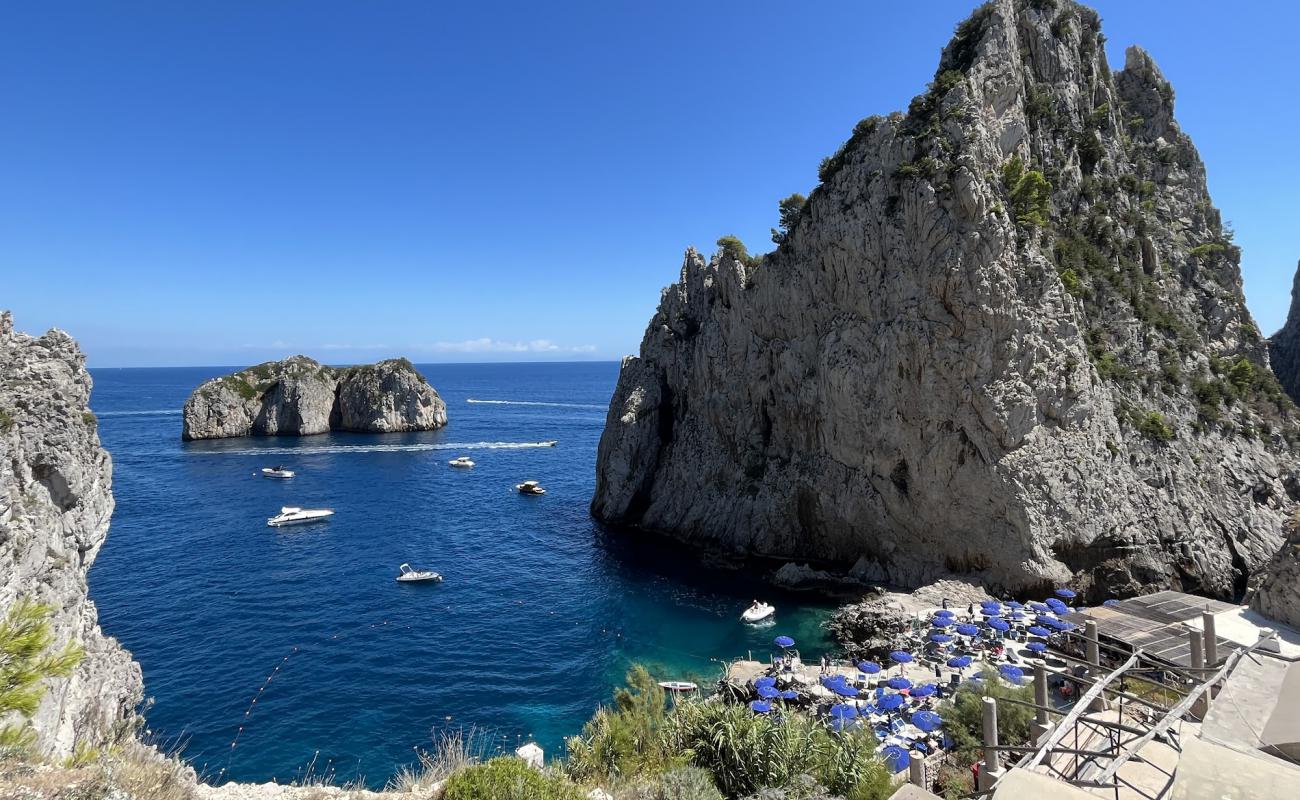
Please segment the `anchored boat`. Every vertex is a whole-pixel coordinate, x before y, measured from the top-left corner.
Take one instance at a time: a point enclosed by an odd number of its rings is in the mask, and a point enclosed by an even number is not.
[[[404,563],[399,566],[399,574],[395,580],[399,582],[441,582],[443,579],[439,573],[425,570],[415,570],[408,563]]]
[[[289,479],[295,477],[295,471],[287,469],[279,465],[276,466],[263,468],[259,471],[262,477],[276,479]]]
[[[282,507],[280,514],[268,518],[267,526],[277,527],[322,521],[335,513],[331,509],[306,509],[298,507]]]
[[[661,681],[657,684],[668,692],[686,692],[695,691],[699,688],[696,683],[685,681]]]
[[[529,480],[515,486],[519,493],[527,495],[542,495],[546,493],[546,490],[540,486],[538,482],[534,480]]]
[[[475,462],[465,455],[451,460],[448,462],[450,466],[457,468],[471,468],[475,466]]]
[[[763,621],[775,615],[775,607],[769,604],[756,601],[742,613],[741,617],[744,622],[749,623],[755,623]]]

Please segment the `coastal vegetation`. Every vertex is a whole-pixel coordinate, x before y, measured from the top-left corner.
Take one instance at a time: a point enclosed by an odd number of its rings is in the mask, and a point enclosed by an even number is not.
[[[15,713],[22,721],[0,726],[0,757],[26,753],[35,743],[35,733],[27,722],[36,711],[47,689],[46,682],[51,678],[68,676],[81,660],[85,651],[73,641],[58,650],[52,649],[54,638],[51,628],[52,607],[23,597],[11,607],[0,625],[0,719]]]

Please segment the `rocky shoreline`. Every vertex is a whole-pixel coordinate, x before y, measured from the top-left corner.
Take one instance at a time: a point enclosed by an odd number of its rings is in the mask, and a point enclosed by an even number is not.
[[[379,433],[435,430],[447,424],[447,405],[419,371],[406,359],[390,359],[373,364],[339,368],[326,366],[301,354],[280,361],[268,362],[210,380],[197,387],[183,406],[182,440],[192,440],[249,436],[312,435],[335,431]]]

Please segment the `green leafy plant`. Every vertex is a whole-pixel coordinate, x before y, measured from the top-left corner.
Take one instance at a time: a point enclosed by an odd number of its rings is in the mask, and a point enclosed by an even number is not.
[[[1164,415],[1156,411],[1148,411],[1138,419],[1137,426],[1139,432],[1151,439],[1161,442],[1171,441],[1175,435],[1173,427],[1169,424]]]
[[[800,193],[794,193],[779,201],[778,205],[779,213],[778,228],[772,229],[772,241],[778,245],[784,244],[806,205],[808,199]]]
[[[84,655],[82,647],[70,642],[58,651],[51,652],[54,637],[50,625],[53,606],[22,598],[12,606],[0,626],[0,718],[15,712],[24,720],[20,723],[0,726],[0,753],[27,751],[35,741],[35,736],[27,721],[36,711],[47,689],[46,681],[52,678],[69,676]]]
[[[985,668],[982,681],[964,681],[952,699],[939,711],[946,723],[945,729],[954,743],[953,754],[959,763],[968,764],[979,760],[982,756],[983,699],[988,696],[997,699],[1011,699],[1033,704],[1033,686],[1010,686],[1003,683],[992,669]],[[999,743],[1010,747],[1026,744],[1030,737],[1030,726],[1034,713],[1032,708],[1014,703],[997,703]]]
[[[534,769],[520,758],[507,756],[495,758],[483,764],[462,769],[452,774],[446,781],[443,800],[584,800],[578,787],[562,774]]]
[[[666,717],[664,692],[643,665],[634,665],[626,675],[626,687],[615,690],[613,706],[600,708],[586,724],[580,734],[567,740],[568,758],[565,766],[569,774],[578,780],[597,780],[609,777],[624,778],[661,770],[680,765],[684,760],[681,756],[666,750],[663,735]]]
[[[1045,227],[1048,223],[1050,208],[1051,186],[1041,171],[1027,169],[1024,162],[1016,155],[1004,165],[1002,178],[1005,187],[1009,193],[1012,212],[1018,223],[1027,227]]]

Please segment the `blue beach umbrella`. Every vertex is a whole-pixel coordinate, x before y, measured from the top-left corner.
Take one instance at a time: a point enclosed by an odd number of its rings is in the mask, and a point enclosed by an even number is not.
[[[847,704],[835,704],[829,709],[829,713],[832,718],[849,719],[854,719],[859,716],[857,708],[855,706]]]
[[[1069,612],[1069,607],[1061,601],[1054,598],[1048,598],[1045,602],[1054,613],[1063,614]]]
[[[948,667],[960,669],[963,669],[969,666],[972,662],[972,658],[969,656],[958,656],[949,659],[946,663]]]
[[[862,661],[857,664],[858,669],[863,673],[869,675],[878,673],[882,669],[881,665],[875,662],[867,661]]]
[[[885,684],[891,688],[896,690],[909,689],[912,687],[912,682],[904,677],[898,676],[889,679]]]
[[[924,732],[931,732],[939,728],[942,723],[941,717],[933,711],[923,709],[912,714],[911,723]]]
[[[1027,643],[1026,648],[1032,652],[1039,653],[1046,651],[1047,647],[1045,643],[1037,641]]]
[[[967,623],[957,624],[955,628],[956,632],[965,636],[973,636],[978,635],[980,629],[976,625]]]
[[[1055,596],[1065,599],[1072,599],[1077,596],[1075,592],[1067,588],[1059,588],[1055,590]]]
[[[934,694],[937,690],[937,686],[934,684],[925,684],[921,686],[913,688],[910,692],[910,696],[916,698],[923,698]]]
[[[1051,631],[1040,625],[1027,627],[1027,632],[1033,636],[1042,637],[1046,637],[1051,635]]]
[[[952,635],[944,633],[931,633],[929,637],[931,641],[941,644],[945,644],[951,642],[954,638]]]
[[[1017,601],[1012,600],[1004,602],[1004,605],[1008,608],[1015,610],[1019,610],[1024,608],[1024,605]]]
[[[860,694],[860,690],[843,682],[838,682],[829,687],[832,692],[842,697],[856,697]]]
[[[991,618],[987,623],[990,628],[1004,633],[1010,629],[1010,623],[1000,618]]]
[[[1064,629],[1060,627],[1066,623],[1054,617],[1039,616],[1037,620],[1039,626],[1048,628],[1054,631],[1059,631]]]
[[[955,613],[951,609],[942,608],[944,609],[939,609],[934,612],[934,616],[938,617],[939,616],[948,617],[950,618],[955,616]]]
[[[798,692],[794,690],[786,690],[779,693],[780,698],[784,700],[793,700],[798,698]]]
[[[795,642],[791,637],[782,635],[783,636],[778,636],[774,639],[774,643],[778,646],[784,648],[789,648],[794,646]]]
[[[898,745],[888,745],[881,750],[880,757],[890,771],[895,774],[903,771],[908,768],[910,761],[910,756],[908,750]]]
[[[1121,602],[1120,600],[1112,598],[1113,599],[1108,599],[1102,603],[1103,606],[1108,607],[1112,607],[1119,606]]]
[[[913,657],[910,653],[903,651],[894,651],[890,653],[890,659],[897,663],[908,663],[913,661]]]
[[[877,708],[884,711],[895,711],[907,703],[906,698],[898,694],[886,694],[877,701]]]
[[[1018,611],[1009,611],[1002,615],[1003,618],[1009,620],[1019,620],[1023,619],[1025,615]]]
[[[1073,623],[1063,620],[1058,621],[1057,630],[1064,632],[1070,631],[1078,627]]]
[[[1030,609],[1040,613],[1051,613],[1051,608],[1043,603],[1034,601],[1027,604]]]
[[[935,617],[931,622],[932,627],[939,628],[946,628],[951,626],[954,624],[955,620],[949,617]]]
[[[757,693],[760,698],[771,699],[779,697],[781,693],[772,686],[763,685],[757,688]]]
[[[830,727],[834,732],[839,733],[859,727],[861,721],[857,719],[852,719],[832,718],[830,721]]]
[[[1019,684],[1024,677],[1024,673],[1022,669],[1013,665],[1007,664],[1001,664],[998,669],[1003,678],[1012,683]]]
[[[772,709],[771,701],[761,700],[750,701],[749,706],[754,712],[762,714],[769,713]]]

